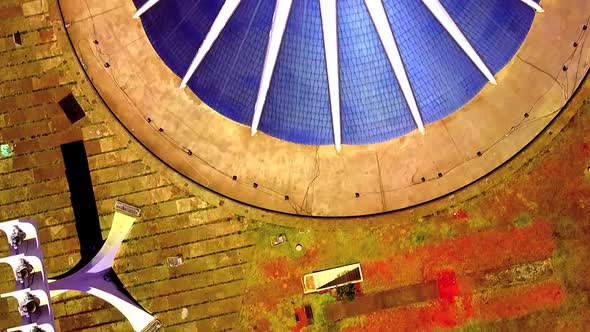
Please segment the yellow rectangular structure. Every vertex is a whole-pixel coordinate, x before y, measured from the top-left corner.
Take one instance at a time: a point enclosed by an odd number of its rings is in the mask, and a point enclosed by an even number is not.
[[[362,282],[363,280],[360,263],[357,263],[348,265],[325,270],[319,271],[304,275],[302,281],[305,294],[321,291],[342,286],[348,284]],[[350,274],[353,278],[344,278],[339,283],[338,279]],[[358,269],[358,274],[354,271]]]

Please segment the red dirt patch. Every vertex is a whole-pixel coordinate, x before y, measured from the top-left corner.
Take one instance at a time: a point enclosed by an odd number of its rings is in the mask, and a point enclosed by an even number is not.
[[[453,328],[461,325],[471,318],[483,320],[492,320],[524,315],[543,309],[559,306],[563,300],[563,293],[559,284],[551,282],[507,290],[488,296],[463,296],[457,297],[455,303],[447,303],[441,300],[435,301],[421,307],[404,307],[384,310],[368,315],[366,321],[357,325],[349,327],[344,330],[348,332],[359,331],[391,331],[392,326],[397,331],[433,331],[439,328]]]
[[[382,260],[363,263],[363,273],[366,281],[365,288],[374,287],[385,289],[420,283],[436,279],[438,271],[452,269],[459,275],[488,270],[544,259],[551,256],[555,246],[552,235],[553,229],[549,223],[538,221],[529,227],[520,228],[512,227],[490,230],[436,243],[420,246],[411,251]]]
[[[453,219],[456,220],[461,220],[468,219],[469,216],[467,212],[460,208],[453,214]]]
[[[262,268],[267,278],[274,280],[278,280],[287,278],[292,272],[294,265],[285,258],[276,259],[270,260],[262,264]]]
[[[267,319],[261,319],[257,320],[255,325],[253,326],[253,330],[262,332],[266,332],[271,331],[270,324]]]
[[[246,297],[246,302],[251,305],[263,308],[267,310],[273,309],[284,299],[303,292],[301,281],[302,276],[306,273],[310,266],[318,259],[320,252],[317,248],[309,248],[303,257],[299,258],[282,257],[268,260],[261,262],[259,266],[263,274],[265,283],[251,289],[251,295]]]
[[[355,292],[355,296],[363,296],[364,294],[361,287],[361,283],[359,282],[360,283],[355,283],[354,286]]]
[[[520,215],[527,214],[531,212],[529,207],[523,199],[517,195],[517,193],[513,190],[506,190],[496,194],[493,198],[491,197],[481,201],[481,210],[485,212],[486,215],[493,218],[497,218],[497,220],[506,223],[504,224],[511,222]]]
[[[459,295],[459,290],[457,282],[456,273],[452,270],[444,270],[438,272],[437,279],[437,285],[439,296],[444,302],[449,303],[454,303],[455,297]]]
[[[265,311],[273,309],[284,299],[302,292],[301,277],[301,273],[300,268],[293,259],[287,258],[271,259],[259,265],[263,273],[264,283],[260,285],[251,288],[245,298],[245,303],[253,309],[259,308]]]
[[[316,263],[317,262],[319,257],[320,257],[321,251],[318,247],[309,247],[305,252],[304,256],[299,259],[299,263],[298,265],[305,267],[309,267]]]
[[[377,278],[383,280],[391,280],[395,277],[395,273],[391,270],[391,260],[382,260],[380,261],[375,261],[367,263],[362,265],[363,270],[363,274],[365,277],[365,279]]]
[[[529,227],[523,228],[510,227],[502,229],[496,229],[426,247],[427,252],[423,253],[423,274],[424,280],[434,280],[438,271],[447,268],[451,268],[459,274],[465,274],[476,271],[484,271],[544,259],[551,256],[555,246],[552,234],[553,230],[550,224],[538,221]]]
[[[367,315],[367,319],[364,323],[346,328],[344,331],[350,332],[357,331],[391,331],[394,326],[396,331],[432,331],[438,327],[449,328],[456,327],[459,323],[461,318],[458,314],[457,309],[455,304],[449,304],[439,300],[432,302],[427,305],[418,307],[405,307],[386,310]]]
[[[559,306],[563,301],[563,293],[560,284],[553,282],[538,284],[523,288],[510,292],[505,292],[504,296],[499,296],[488,299],[480,298],[475,305],[480,312],[480,318],[486,320],[492,320],[524,315],[537,310]]]

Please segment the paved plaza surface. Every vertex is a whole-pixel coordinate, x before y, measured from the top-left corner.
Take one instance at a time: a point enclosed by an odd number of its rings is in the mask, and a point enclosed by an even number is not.
[[[253,207],[222,196],[186,178],[154,155],[118,120],[93,87],[68,38],[56,0],[3,0],[0,4],[0,143],[11,146],[11,155],[0,159],[0,221],[23,218],[36,219],[48,274],[54,277],[74,267],[80,258],[80,247],[61,148],[61,144],[84,141],[103,238],[110,230],[116,199],[143,209],[116,257],[114,269],[131,295],[162,322],[164,331],[391,331],[587,331],[590,323],[590,264],[587,258],[590,248],[590,82],[584,78],[590,59],[579,54],[581,88],[564,92],[569,101],[553,122],[519,153],[490,174],[466,187],[427,203],[394,212],[350,218],[320,218],[283,214]],[[110,304],[82,293],[69,292],[52,299],[59,331],[132,331],[130,323]],[[305,273],[361,262],[364,280],[358,287],[354,301],[341,300],[332,292],[304,295],[301,279]],[[72,92],[87,116],[72,125],[57,103]],[[13,300],[0,299],[0,330],[18,325],[21,320]],[[296,308],[311,304],[315,324],[303,328],[295,319]],[[14,290],[14,283],[8,265],[0,265],[0,294]],[[183,255],[183,265],[168,267],[167,257]],[[562,73],[554,78],[559,88],[570,78]],[[0,240],[0,257],[8,254],[8,243]],[[277,247],[270,244],[281,233],[287,240]],[[19,30],[24,45],[16,47],[13,34]]]

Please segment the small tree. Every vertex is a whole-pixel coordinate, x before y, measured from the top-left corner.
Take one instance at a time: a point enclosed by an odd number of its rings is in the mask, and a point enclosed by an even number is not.
[[[349,301],[353,301],[355,297],[356,293],[355,285],[353,284],[348,284],[336,288],[336,292],[339,299],[345,299]]]

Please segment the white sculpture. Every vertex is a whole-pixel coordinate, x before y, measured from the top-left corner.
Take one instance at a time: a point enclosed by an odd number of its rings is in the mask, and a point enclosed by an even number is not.
[[[58,295],[69,290],[81,291],[99,297],[116,307],[129,321],[135,331],[154,331],[161,326],[160,322],[147,312],[131,298],[119,289],[109,277],[115,257],[123,241],[139,215],[139,209],[117,201],[112,226],[107,239],[100,250],[90,262],[79,270],[63,278],[55,279],[47,279],[42,262],[42,254],[34,221],[26,220],[16,220],[0,223],[0,228],[7,236],[11,249],[9,257],[0,258],[0,263],[10,264],[20,290],[0,295],[4,297],[15,297],[19,304],[19,310],[24,317],[33,317],[37,319],[35,323],[13,328],[7,331],[41,331],[51,332],[55,331],[53,314],[51,307],[50,298]],[[43,278],[30,278],[31,274],[40,273]]]

